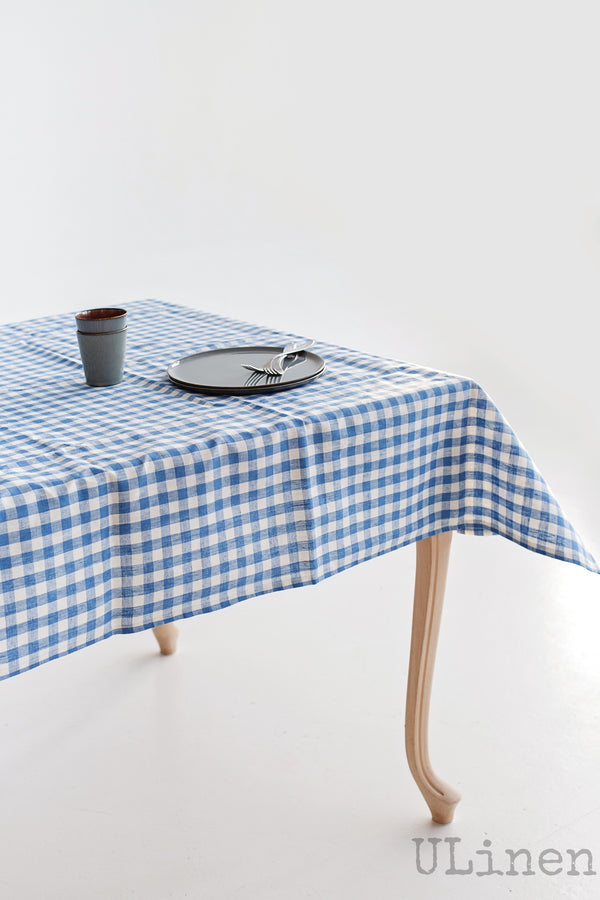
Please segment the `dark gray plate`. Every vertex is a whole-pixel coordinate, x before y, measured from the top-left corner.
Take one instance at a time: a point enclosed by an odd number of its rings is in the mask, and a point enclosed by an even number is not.
[[[174,362],[168,368],[167,373],[170,380],[180,388],[201,393],[237,395],[268,393],[294,388],[310,381],[322,373],[325,367],[324,360],[316,354],[307,351],[288,358],[284,361],[285,372],[282,377],[253,373],[243,368],[242,362],[260,366],[264,365],[283,348],[272,346],[244,346],[211,350],[185,357]]]

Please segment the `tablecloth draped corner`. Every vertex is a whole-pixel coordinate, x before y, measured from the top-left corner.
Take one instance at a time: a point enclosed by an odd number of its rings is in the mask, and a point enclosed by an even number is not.
[[[599,567],[515,434],[484,390],[470,379],[323,343],[314,348],[326,359],[327,371],[308,385],[281,393],[243,397],[211,397],[187,392],[170,383],[165,369],[176,358],[205,349],[246,344],[281,345],[295,336],[160,301],[138,301],[127,305],[129,318],[126,372],[122,384],[102,389],[85,386],[72,317],[60,315],[0,327],[0,343],[4,364],[0,377],[0,677],[7,677],[120,632],[135,631],[171,620],[223,608],[251,596],[317,582],[362,561],[444,531],[502,535],[528,549],[600,572]]]

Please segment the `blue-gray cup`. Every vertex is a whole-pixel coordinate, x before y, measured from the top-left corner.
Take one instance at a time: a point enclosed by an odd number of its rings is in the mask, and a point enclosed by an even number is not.
[[[123,376],[126,342],[126,310],[111,308],[88,309],[75,315],[78,328],[77,336],[87,384],[91,386],[107,386],[121,383]]]

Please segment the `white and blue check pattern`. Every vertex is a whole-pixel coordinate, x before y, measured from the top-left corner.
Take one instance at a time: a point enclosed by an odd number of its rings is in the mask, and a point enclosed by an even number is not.
[[[165,370],[174,359],[210,348],[248,344],[283,344],[291,335],[157,301],[128,303],[128,347],[124,382],[108,388],[85,386],[72,315],[59,315],[0,327],[1,368],[0,379],[0,678],[8,677],[119,632],[131,632],[232,604],[251,596],[315,582],[369,558],[443,531],[502,535],[534,551],[600,571],[508,424],[482,389],[471,380],[320,343],[314,348],[326,359],[327,372],[305,386],[275,394],[242,397],[206,396],[187,392],[170,383]]]

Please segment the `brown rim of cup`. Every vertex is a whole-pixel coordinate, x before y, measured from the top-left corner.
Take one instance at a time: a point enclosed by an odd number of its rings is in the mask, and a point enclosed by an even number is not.
[[[79,334],[83,334],[87,336],[104,336],[113,334],[120,333],[127,330],[127,326],[124,326],[123,328],[110,331],[92,332],[85,332],[78,329],[77,332]]]
[[[80,320],[89,321],[107,320],[121,317],[127,315],[126,310],[118,308],[98,308],[85,310],[76,314],[76,319]]]

